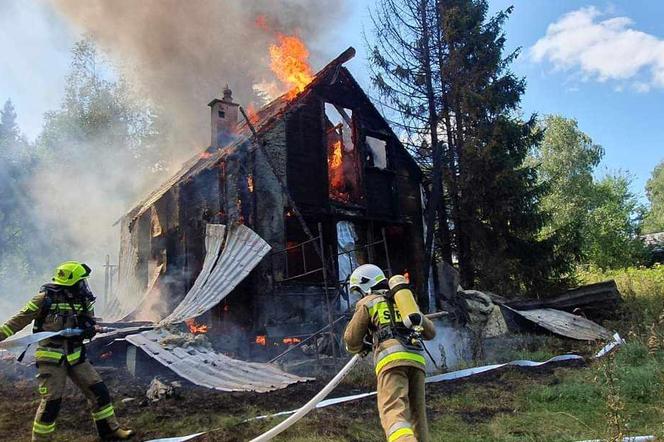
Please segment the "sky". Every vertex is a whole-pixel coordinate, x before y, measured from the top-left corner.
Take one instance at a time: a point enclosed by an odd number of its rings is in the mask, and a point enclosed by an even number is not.
[[[656,164],[664,159],[664,29],[661,22],[664,12],[664,2],[639,0],[604,1],[490,0],[491,12],[514,6],[512,15],[505,27],[508,50],[521,49],[521,55],[511,68],[515,73],[526,78],[528,86],[522,101],[523,114],[559,114],[577,119],[582,130],[605,149],[606,154],[597,175],[618,171],[630,172],[634,179],[632,189],[644,201],[644,185]],[[16,108],[20,127],[29,139],[34,139],[41,129],[44,112],[57,107],[62,97],[64,81],[69,61],[69,49],[82,34],[60,17],[46,0],[0,0],[0,101],[11,98]],[[363,30],[370,31],[368,12],[373,0],[349,0],[349,16],[336,33],[317,43],[317,48],[326,50],[331,58],[353,45],[359,53],[348,65],[363,86],[370,87]]]

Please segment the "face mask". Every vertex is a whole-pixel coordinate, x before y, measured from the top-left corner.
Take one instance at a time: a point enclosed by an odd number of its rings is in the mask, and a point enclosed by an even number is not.
[[[69,292],[70,296],[77,294],[82,297],[88,299],[95,299],[95,297],[91,290],[87,280],[83,279],[76,284],[72,287],[73,291]]]

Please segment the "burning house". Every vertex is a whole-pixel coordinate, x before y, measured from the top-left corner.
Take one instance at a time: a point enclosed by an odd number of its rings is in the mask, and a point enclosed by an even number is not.
[[[423,276],[424,254],[421,190],[422,172],[343,63],[355,55],[351,47],[313,76],[302,78],[301,85],[258,110],[246,112],[233,100],[232,92],[227,86],[222,97],[211,101],[211,144],[121,219],[120,279],[117,294],[106,310],[106,321],[145,320],[166,323],[187,321],[191,330],[202,326],[222,352],[247,358],[264,360],[280,346],[292,344],[327,325],[351,304],[343,284],[354,266],[368,262],[376,263],[389,273],[408,273],[424,307],[428,305],[427,286]]]

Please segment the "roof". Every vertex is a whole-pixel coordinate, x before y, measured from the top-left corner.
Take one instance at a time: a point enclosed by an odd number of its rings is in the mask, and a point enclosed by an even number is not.
[[[168,341],[177,343],[178,339],[167,339],[178,336],[165,329],[157,329],[137,334],[130,335],[125,338],[128,342],[144,351],[147,355],[185,379],[197,385],[226,392],[241,391],[267,392],[284,388],[291,384],[313,380],[286,373],[273,365],[265,363],[255,363],[237,360],[216,352],[210,348],[203,345],[192,343],[184,345],[176,345]]]
[[[240,122],[237,127],[236,138],[226,146],[210,153],[209,148],[189,159],[178,172],[165,182],[122,217],[130,217],[130,221],[133,221],[144,213],[173,187],[187,180],[205,170],[213,167],[236,150],[238,146],[248,141],[252,134],[247,122]],[[355,49],[350,47],[318,72],[310,83],[298,95],[291,99],[287,98],[290,92],[277,98],[256,112],[256,116],[252,118],[252,123],[258,134],[273,127],[283,114],[296,106],[318,85],[323,81],[328,80],[334,83],[342,69],[347,72],[341,65],[347,61],[355,55]],[[380,113],[363,90],[349,72],[348,77],[356,89],[360,91],[363,98],[378,116],[382,117]],[[408,155],[411,161],[411,165],[422,173],[412,157]],[[386,124],[396,139],[399,139],[390,127]],[[253,142],[249,150],[255,149]]]

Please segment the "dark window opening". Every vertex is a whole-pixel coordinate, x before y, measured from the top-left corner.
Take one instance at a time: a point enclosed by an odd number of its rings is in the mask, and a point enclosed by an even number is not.
[[[225,111],[220,109],[219,111],[218,109],[218,116],[221,118],[225,118]]]

